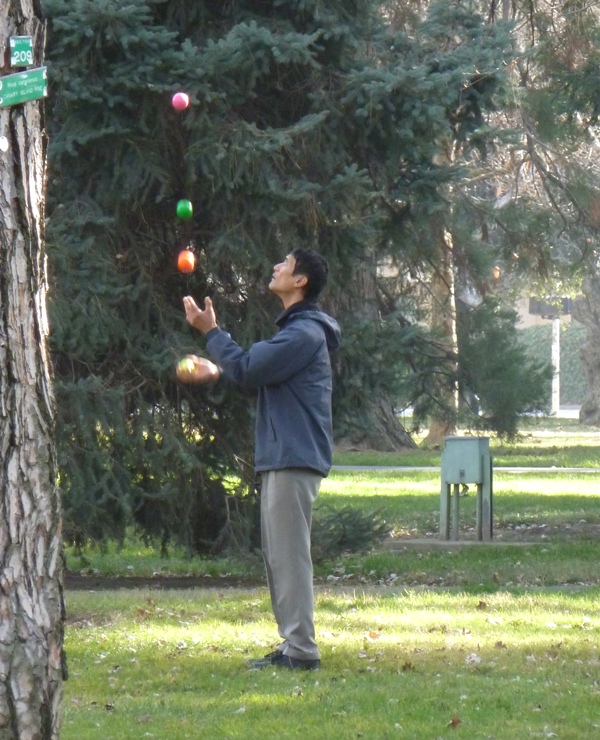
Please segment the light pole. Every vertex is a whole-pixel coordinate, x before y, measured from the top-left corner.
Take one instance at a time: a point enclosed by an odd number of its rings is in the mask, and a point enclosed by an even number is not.
[[[552,333],[551,356],[551,362],[553,371],[551,393],[551,415],[558,416],[560,408],[560,317],[556,316],[552,318]]]

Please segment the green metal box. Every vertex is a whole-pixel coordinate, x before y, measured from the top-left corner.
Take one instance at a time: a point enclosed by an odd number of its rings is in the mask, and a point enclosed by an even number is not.
[[[441,466],[443,479],[446,484],[477,483],[484,483],[484,465],[489,465],[489,438],[485,437],[474,438],[468,437],[456,437],[448,436],[445,441],[445,447],[442,454]]]
[[[459,540],[459,500],[462,485],[466,488],[471,484],[477,484],[476,506],[476,531],[478,540],[491,541],[493,529],[493,466],[489,446],[489,437],[464,437],[448,436],[445,440],[445,445],[441,459],[440,535],[442,539]]]

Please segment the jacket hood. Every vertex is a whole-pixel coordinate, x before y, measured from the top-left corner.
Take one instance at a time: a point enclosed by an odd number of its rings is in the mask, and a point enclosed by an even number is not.
[[[331,351],[335,350],[340,346],[341,330],[336,320],[321,310],[317,304],[311,301],[302,301],[292,305],[278,316],[275,321],[276,325],[281,329],[290,321],[309,319],[319,322],[324,329],[328,348]]]

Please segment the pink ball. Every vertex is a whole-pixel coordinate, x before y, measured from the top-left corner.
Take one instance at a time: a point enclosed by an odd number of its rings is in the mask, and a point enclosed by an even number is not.
[[[174,94],[172,98],[172,103],[173,107],[177,110],[182,110],[186,109],[189,105],[190,100],[188,95],[185,93],[179,92]]]

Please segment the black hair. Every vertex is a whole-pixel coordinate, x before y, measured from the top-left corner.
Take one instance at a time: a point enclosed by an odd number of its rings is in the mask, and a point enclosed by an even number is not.
[[[315,251],[301,248],[293,249],[291,254],[295,259],[294,275],[300,274],[307,277],[307,282],[304,288],[304,298],[314,300],[318,298],[325,287],[327,282],[329,271],[329,267],[326,259],[321,255]]]

